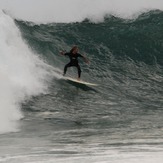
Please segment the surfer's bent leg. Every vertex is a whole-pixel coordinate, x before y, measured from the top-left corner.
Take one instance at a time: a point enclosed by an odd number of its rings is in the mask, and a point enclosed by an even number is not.
[[[81,69],[79,65],[76,66],[78,70],[78,78],[80,78],[81,74]]]
[[[69,63],[65,65],[64,70],[63,76],[66,74],[67,70],[67,68],[73,66],[71,65],[73,64]]]

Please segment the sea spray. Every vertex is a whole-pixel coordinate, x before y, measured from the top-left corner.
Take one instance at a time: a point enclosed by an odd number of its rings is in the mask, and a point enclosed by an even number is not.
[[[0,133],[3,133],[17,130],[17,120],[21,119],[23,116],[20,110],[21,103],[33,96],[46,92],[48,84],[47,82],[50,76],[50,74],[47,69],[50,69],[46,65],[37,55],[32,52],[22,38],[20,32],[13,19],[7,15],[2,12],[0,12],[0,52]]]
[[[51,23],[55,22],[57,23],[61,22],[63,23],[76,22],[80,22],[87,18],[91,19],[91,20],[96,22],[104,20],[105,15],[112,15],[118,16],[122,18],[129,18],[134,17],[143,11],[154,9],[158,9],[163,10],[163,1],[161,0],[138,0],[134,1],[128,0],[84,0],[48,0],[49,1],[41,0],[37,0],[33,1],[33,0],[24,1],[20,0],[12,1],[8,2],[7,0],[1,0],[0,3],[0,9],[4,9],[11,14],[14,18],[19,19],[26,21],[31,21],[37,23]],[[32,3],[32,8],[31,6]]]

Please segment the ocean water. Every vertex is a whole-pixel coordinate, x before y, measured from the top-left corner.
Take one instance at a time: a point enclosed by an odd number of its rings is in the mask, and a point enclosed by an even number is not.
[[[163,12],[160,10],[151,10],[140,14],[136,19],[126,19],[110,15],[105,16],[101,22],[94,22],[87,18],[82,21],[66,23],[50,23],[40,24],[19,19],[15,19],[1,11],[0,18],[0,90],[0,162],[13,163],[60,163],[64,162],[75,163],[153,163],[163,163],[163,44]],[[70,60],[58,54],[62,50],[69,51],[73,45],[78,45],[81,54],[86,55],[90,61],[89,65],[85,64],[80,58],[79,60],[82,70],[82,80],[97,83],[97,87],[89,87],[68,82],[62,79],[62,73],[64,65]],[[66,74],[70,76],[77,77],[77,70],[71,67]]]

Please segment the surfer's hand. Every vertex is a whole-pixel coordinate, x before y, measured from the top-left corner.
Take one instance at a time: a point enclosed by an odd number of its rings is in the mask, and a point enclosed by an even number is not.
[[[88,64],[90,63],[88,58],[83,55],[84,62]]]
[[[85,62],[88,64],[90,64],[90,61],[88,60]]]
[[[63,55],[66,53],[63,51],[61,51],[60,54]]]
[[[84,59],[87,64],[89,64],[91,62],[86,58]]]

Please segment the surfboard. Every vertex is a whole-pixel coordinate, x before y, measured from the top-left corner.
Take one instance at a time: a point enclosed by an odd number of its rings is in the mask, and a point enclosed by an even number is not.
[[[72,82],[84,85],[91,86],[97,86],[98,84],[87,82],[80,80],[75,79],[70,77],[64,77],[64,79]]]

